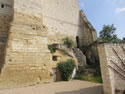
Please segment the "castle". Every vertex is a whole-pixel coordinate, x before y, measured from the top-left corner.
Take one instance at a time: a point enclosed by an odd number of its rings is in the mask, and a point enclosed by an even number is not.
[[[97,35],[95,30],[91,24],[90,24],[85,15],[79,8],[78,5],[78,0],[0,0],[0,73],[1,71],[0,78],[0,86],[3,87],[19,86],[30,85],[40,83],[53,82],[53,72],[57,66],[57,61],[54,61],[53,58],[57,58],[58,56],[51,54],[49,50],[48,49],[48,45],[51,44],[60,44],[62,43],[62,39],[68,37],[75,41],[79,47],[80,48],[81,46],[81,48],[86,45],[88,46],[92,43],[97,39]],[[95,52],[95,54],[97,50],[95,46],[91,47]],[[91,53],[87,53],[89,54],[91,59]],[[60,57],[62,58],[63,58],[63,57],[62,53]],[[65,60],[65,55],[64,57]]]

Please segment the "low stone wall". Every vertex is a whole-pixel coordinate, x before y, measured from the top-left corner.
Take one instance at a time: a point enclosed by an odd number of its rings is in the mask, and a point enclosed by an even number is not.
[[[103,83],[104,89],[104,94],[125,94],[125,44],[100,44],[98,47],[99,52],[101,69],[103,81],[104,85]]]

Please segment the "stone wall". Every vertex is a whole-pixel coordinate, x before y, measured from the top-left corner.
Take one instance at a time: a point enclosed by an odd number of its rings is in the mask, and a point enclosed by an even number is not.
[[[120,44],[122,45],[116,44],[100,44],[98,47],[100,59],[101,69],[103,81],[104,90],[104,94],[124,94],[125,92],[125,44]]]
[[[55,43],[61,43],[63,38],[69,37],[73,39],[75,42],[77,34],[79,31],[80,30],[79,11],[80,10],[78,6],[78,0],[42,0],[43,18],[43,22],[48,28],[49,33],[48,34],[48,39],[50,44]]]
[[[78,32],[80,45],[80,48],[84,53],[86,55],[88,64],[95,63],[99,62],[98,61],[98,52],[97,45],[98,44],[94,43],[97,39],[97,35],[96,31],[89,21],[88,20],[84,12],[82,11],[80,11],[80,16],[81,30],[82,31]]]
[[[79,31],[80,41],[81,46],[86,46],[90,45],[95,41],[97,40],[97,35],[96,31],[89,21],[88,20],[84,12],[82,11],[80,11],[80,19],[82,31],[80,33]]]
[[[68,37],[74,40],[74,42],[76,41],[76,37],[80,37],[80,44],[89,43],[93,42],[96,39],[92,39],[96,36],[96,33],[92,34],[91,29],[93,30],[89,25],[89,24],[85,22],[85,20],[82,20],[86,27],[87,24],[86,30],[88,30],[89,31],[84,31],[84,25],[80,23],[80,17],[78,4],[78,0],[25,0],[0,0],[0,73],[1,71],[0,78],[0,88],[5,87],[13,87],[18,86],[33,85],[39,83],[53,82],[53,76],[52,69],[57,67],[58,62],[55,63],[53,60],[53,54],[50,53],[47,46],[50,44],[56,43],[60,44],[62,43],[62,39]],[[71,56],[66,55],[62,51],[58,50],[55,54],[56,55],[60,55],[62,60],[68,59],[71,58],[76,58]],[[82,37],[86,36],[87,35],[88,38],[82,38]],[[87,34],[85,32],[88,32]],[[84,33],[86,34],[85,36]]]
[[[80,10],[78,6],[78,0],[46,0],[42,0],[42,4],[43,20],[43,24],[45,24],[48,28],[48,38],[49,44],[58,43],[58,44],[62,43],[62,39],[68,37],[74,41],[76,44],[77,42],[77,47],[83,48],[83,46],[86,46],[88,49],[88,46],[92,44],[93,42],[97,40],[97,34],[95,29],[94,28],[87,19],[87,18],[83,12],[81,11]],[[86,52],[86,55],[88,59],[88,61],[93,62],[91,61],[95,62],[98,58],[97,45],[92,45],[89,50],[90,51]],[[93,58],[97,58],[96,60]]]
[[[31,85],[44,82],[49,82],[53,81],[53,77],[51,75],[50,55],[50,51],[49,53],[47,46],[48,44],[47,33],[47,29],[42,23],[42,4],[41,0],[20,0],[1,0],[0,4],[2,4],[5,6],[2,8],[0,8],[0,32],[1,42],[0,46],[1,50],[0,57],[1,70],[0,81],[0,86],[3,87],[11,87],[25,85]],[[1,41],[4,39],[6,41]],[[4,48],[4,50],[1,49]],[[5,45],[4,47],[2,46]]]

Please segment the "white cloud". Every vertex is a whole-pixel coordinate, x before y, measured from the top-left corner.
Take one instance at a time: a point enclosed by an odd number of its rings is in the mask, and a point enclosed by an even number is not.
[[[122,12],[125,12],[125,8],[118,8],[114,11],[118,14]]]

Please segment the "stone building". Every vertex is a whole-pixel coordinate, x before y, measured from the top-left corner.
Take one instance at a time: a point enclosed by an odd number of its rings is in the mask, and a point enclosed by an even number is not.
[[[78,0],[25,0],[0,0],[0,72],[1,70],[0,79],[0,87],[13,87],[18,86],[31,85],[41,83],[53,82],[54,77],[53,72],[56,73],[57,61],[53,62],[57,56],[53,56],[48,49],[48,45],[51,44],[55,43],[60,44],[62,43],[62,39],[68,37],[72,39],[76,42],[78,47],[79,45],[81,48],[83,44],[87,41],[89,37],[96,36],[96,32],[90,25],[85,23],[88,26],[83,28],[84,25],[81,24],[80,15],[80,10],[78,6]],[[65,55],[63,58],[64,52],[63,54],[58,51],[56,55],[59,53],[62,60],[66,60]],[[83,38],[85,33],[83,32],[88,32],[88,29],[91,34],[91,35],[86,34],[87,38]],[[91,39],[91,43],[96,40],[96,37]],[[69,58],[74,58],[74,54],[73,57],[69,55]],[[91,32],[91,27],[92,31],[94,30],[95,31]],[[82,20],[84,22],[85,20],[86,19]]]

